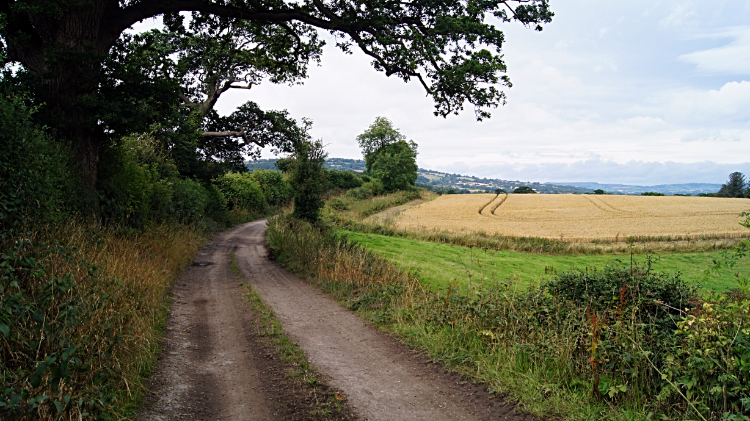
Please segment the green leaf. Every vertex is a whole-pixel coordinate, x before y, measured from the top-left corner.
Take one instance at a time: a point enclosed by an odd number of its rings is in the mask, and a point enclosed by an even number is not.
[[[4,337],[6,337],[7,338],[9,334],[9,328],[6,324],[2,323],[0,323],[0,333],[2,333]]]
[[[33,388],[38,388],[41,383],[41,377],[40,375],[35,373],[36,374],[31,375],[29,379],[30,382]]]

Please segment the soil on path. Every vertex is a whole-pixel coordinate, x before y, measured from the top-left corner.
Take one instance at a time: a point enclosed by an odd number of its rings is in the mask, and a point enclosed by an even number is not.
[[[153,392],[149,403],[137,418],[153,420],[195,419],[268,420],[304,419],[310,417],[299,404],[283,405],[296,394],[289,392],[287,382],[263,367],[265,351],[259,348],[250,321],[249,308],[238,280],[230,269],[230,253],[235,252],[237,264],[252,287],[276,315],[286,334],[298,344],[328,385],[327,392],[342,391],[351,410],[363,420],[506,420],[519,421],[533,418],[515,412],[514,407],[455,374],[447,372],[386,334],[369,325],[309,284],[290,273],[269,258],[265,242],[266,220],[259,220],[236,227],[221,234],[197,256],[194,264],[177,281],[164,351],[152,383]],[[344,411],[333,419],[348,419],[350,415]]]
[[[156,370],[149,380],[150,391],[142,407],[132,418],[139,420],[250,420],[356,420],[355,416],[347,404],[341,404],[336,395],[337,391],[324,384],[306,383],[311,376],[298,375],[300,368],[291,361],[267,334],[269,329],[261,314],[252,309],[246,297],[248,284],[236,276],[231,267],[231,254],[245,245],[229,243],[226,232],[219,235],[198,254],[193,262],[179,277],[172,289],[173,296],[162,350]]]

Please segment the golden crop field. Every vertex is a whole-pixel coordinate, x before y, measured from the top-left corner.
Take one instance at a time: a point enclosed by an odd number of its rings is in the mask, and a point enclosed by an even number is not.
[[[434,200],[407,210],[400,214],[395,223],[398,228],[458,232],[480,231],[513,236],[528,236],[554,238],[575,241],[599,239],[615,240],[630,237],[684,237],[692,238],[713,237],[726,238],[748,236],[750,230],[739,225],[739,214],[750,209],[749,199],[665,196],[574,195],[570,194],[552,195],[533,194],[515,195],[472,194],[468,195],[444,195]]]

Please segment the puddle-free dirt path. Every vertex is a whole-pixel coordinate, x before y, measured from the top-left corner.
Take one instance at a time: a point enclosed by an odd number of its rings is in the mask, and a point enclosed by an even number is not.
[[[174,420],[179,419],[202,420],[275,420],[275,407],[268,404],[272,397],[264,393],[265,386],[261,382],[261,372],[255,362],[257,356],[252,353],[254,349],[248,314],[249,306],[244,297],[243,286],[231,270],[230,261],[233,246],[226,241],[227,232],[218,235],[214,242],[206,246],[178,279],[173,289],[173,300],[165,334],[165,342],[157,371],[152,377],[150,401],[136,418],[151,420]]]
[[[229,265],[231,252],[236,253],[236,262],[251,286],[274,312],[286,332],[302,349],[328,385],[344,392],[349,405],[360,418],[366,420],[528,420],[532,418],[515,413],[514,408],[454,374],[446,373],[392,338],[369,325],[312,286],[283,269],[279,264],[269,259],[265,243],[266,220],[260,220],[236,227],[221,234],[195,258],[196,263],[213,263],[205,266],[191,266],[175,285],[172,313],[167,332],[167,344],[153,381],[154,391],[152,400],[137,418],[155,420],[188,419],[213,419],[250,420],[286,419],[273,404],[273,398],[263,391],[269,387],[256,361],[263,356],[253,355],[252,333],[247,322],[248,305],[243,296],[243,291]]]

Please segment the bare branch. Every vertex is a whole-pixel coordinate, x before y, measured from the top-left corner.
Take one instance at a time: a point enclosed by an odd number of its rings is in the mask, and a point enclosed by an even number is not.
[[[201,136],[206,137],[220,137],[235,136],[239,137],[240,136],[244,137],[246,133],[243,129],[242,131],[234,131],[212,132],[205,132],[201,133]]]
[[[178,93],[178,95],[182,100],[184,103],[184,105],[188,107],[193,109],[197,107],[197,104],[193,102],[180,90]]]
[[[231,85],[230,88],[237,89],[251,89],[253,84],[248,84],[250,85],[244,86]]]

